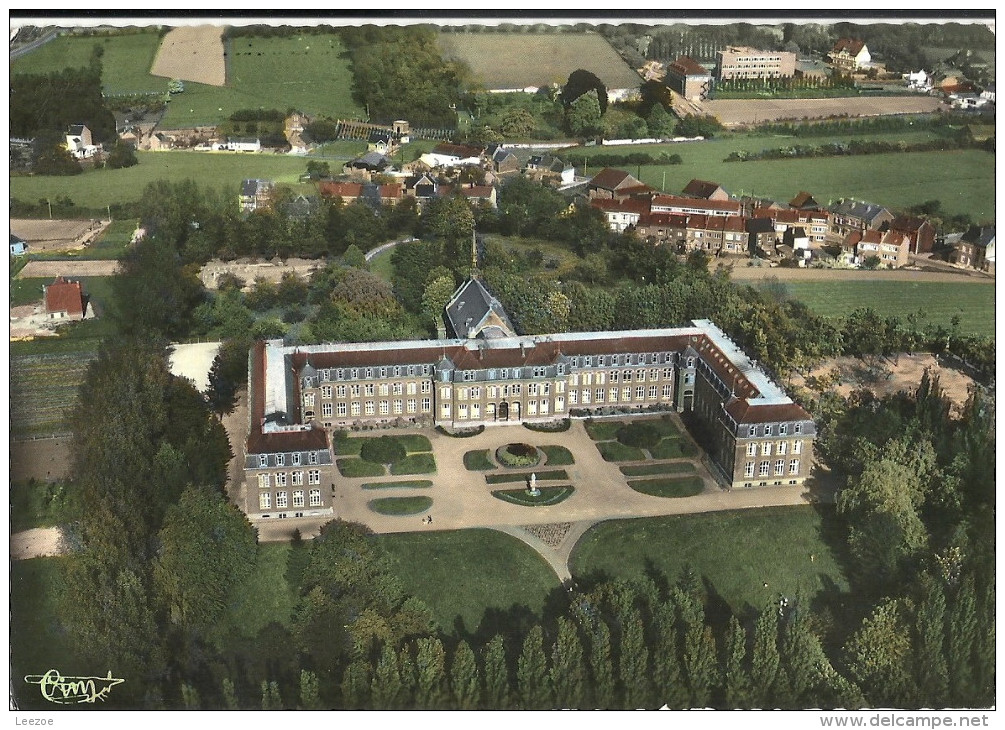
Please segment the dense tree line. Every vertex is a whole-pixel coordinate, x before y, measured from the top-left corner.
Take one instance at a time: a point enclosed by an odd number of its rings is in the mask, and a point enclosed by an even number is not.
[[[964,131],[954,136],[919,142],[910,143],[901,141],[891,142],[879,140],[852,140],[848,142],[832,142],[820,145],[795,145],[766,149],[759,152],[744,150],[733,151],[723,161],[730,162],[844,156],[912,152],[943,151],[977,148],[986,149],[986,143],[974,141]]]
[[[407,119],[416,127],[456,127],[456,115],[453,106],[459,102],[466,82],[466,68],[457,62],[444,59],[437,46],[435,29],[425,26],[368,26],[340,28],[339,34],[349,53],[353,70],[353,91],[358,102],[365,107],[371,120],[389,123],[397,119]]]
[[[931,130],[940,133],[955,134],[954,125],[961,123],[963,119],[956,115],[940,113],[933,115],[890,115],[867,118],[853,118],[801,123],[766,123],[757,126],[755,130],[759,134],[801,137],[826,136]]]
[[[116,139],[114,115],[105,106],[102,94],[101,66],[99,61],[87,67],[63,69],[45,74],[12,74],[10,78],[10,135],[31,138],[35,137],[52,138],[50,145],[65,142],[65,135],[70,125],[84,124],[90,129],[95,143],[104,143]]]

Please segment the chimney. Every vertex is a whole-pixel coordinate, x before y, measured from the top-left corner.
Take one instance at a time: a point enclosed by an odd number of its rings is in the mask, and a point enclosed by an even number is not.
[[[522,341],[520,342],[521,358],[521,359],[525,359],[526,357],[525,343]]]

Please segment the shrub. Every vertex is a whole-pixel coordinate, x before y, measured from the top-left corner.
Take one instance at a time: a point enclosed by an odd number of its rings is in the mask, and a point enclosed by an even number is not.
[[[540,456],[536,448],[528,444],[522,443],[511,443],[498,449],[496,455],[499,462],[508,467],[528,467],[537,464],[540,460]]]
[[[448,430],[438,424],[435,428],[435,430],[443,435],[455,438],[466,438],[475,436],[483,432],[486,426],[482,425],[475,428],[469,429],[460,429],[453,431]]]
[[[554,433],[567,431],[571,425],[571,420],[567,418],[556,422],[550,423],[524,423],[523,426],[529,430],[537,432]]]
[[[662,436],[660,429],[656,424],[648,422],[633,422],[621,428],[617,431],[617,439],[621,444],[638,448],[644,448],[648,449],[654,446],[661,440]]]
[[[416,453],[403,458],[390,465],[390,471],[392,475],[424,474],[433,473],[437,470],[434,457],[431,453]]]
[[[388,436],[383,436],[366,440],[362,445],[360,453],[361,458],[369,462],[379,464],[388,464],[403,460],[406,456],[405,447],[397,440]]]

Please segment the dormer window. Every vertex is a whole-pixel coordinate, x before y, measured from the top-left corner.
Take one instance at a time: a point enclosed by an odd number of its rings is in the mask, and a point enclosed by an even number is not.
[[[751,437],[755,437],[756,435],[756,426],[752,425],[748,427],[748,436]]]
[[[794,426],[794,433],[798,434],[802,432],[802,424],[800,423],[795,423]]]
[[[686,366],[689,368],[693,368],[695,365],[695,358],[693,357],[688,357],[686,362]]]
[[[373,374],[373,368],[366,368],[365,373],[365,378],[367,379],[371,379],[374,377]]]
[[[281,453],[276,455],[276,466],[280,467],[285,465],[285,455]]]
[[[787,424],[780,424],[779,427],[779,435],[783,436],[787,434]]]
[[[765,428],[765,435],[771,436],[773,427],[771,424],[767,424],[764,428]]]
[[[308,458],[309,464],[314,465],[318,464],[318,455],[316,451],[308,452]]]
[[[268,455],[264,454],[259,454],[259,467],[264,468],[268,466]]]
[[[291,454],[291,461],[292,465],[297,466],[301,465],[301,453],[297,452]]]

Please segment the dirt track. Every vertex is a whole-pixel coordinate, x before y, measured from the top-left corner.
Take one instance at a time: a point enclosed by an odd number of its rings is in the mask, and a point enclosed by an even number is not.
[[[920,96],[845,97],[820,99],[788,99],[714,100],[702,102],[704,111],[717,117],[726,127],[793,119],[797,120],[847,116],[857,117],[912,113],[929,113],[941,108],[949,108],[937,98]]]
[[[28,242],[30,253],[59,251],[83,248],[88,243],[92,241],[106,229],[110,221],[90,220],[38,219],[12,219],[10,221],[10,231]]]
[[[178,79],[216,86],[224,86],[226,82],[226,71],[222,35],[224,27],[204,25],[202,26],[185,26],[172,29],[164,36],[150,72],[152,75]]]
[[[10,480],[15,481],[27,480],[32,478],[42,481],[49,479],[62,479],[70,476],[70,437],[62,437],[20,441],[12,441],[10,445]]]
[[[75,278],[82,277],[90,277],[113,276],[117,274],[119,265],[118,260],[71,260],[69,261],[30,261],[18,274],[17,278],[53,278],[60,276]]]

